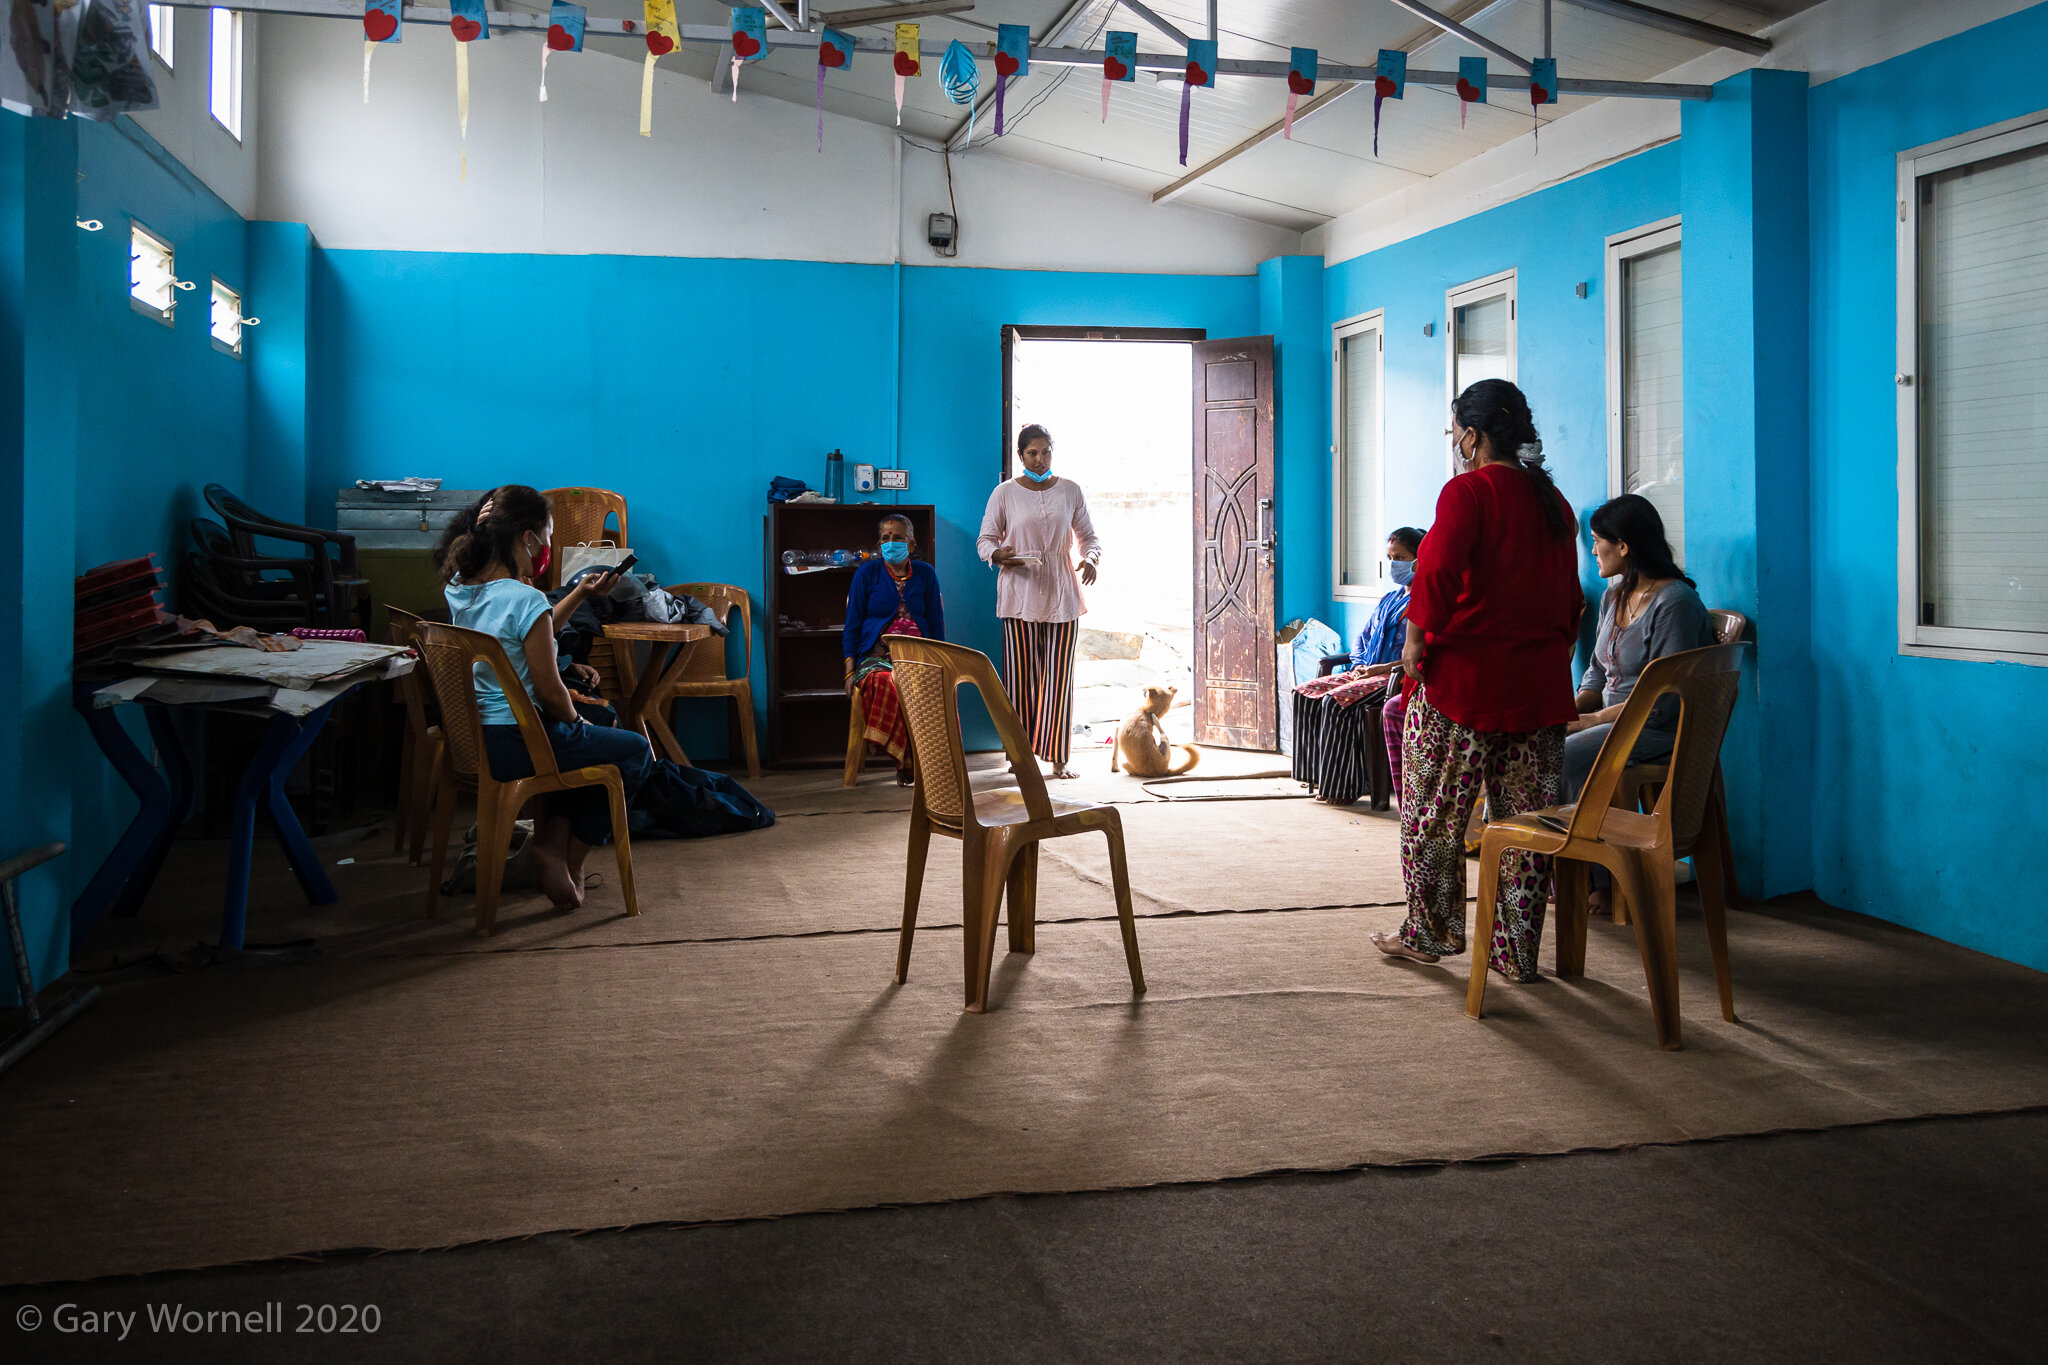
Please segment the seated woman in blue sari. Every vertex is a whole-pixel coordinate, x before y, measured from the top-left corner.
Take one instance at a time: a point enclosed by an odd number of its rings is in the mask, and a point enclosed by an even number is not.
[[[849,591],[843,641],[847,691],[862,708],[866,741],[884,749],[896,761],[898,783],[907,786],[913,782],[909,731],[895,688],[886,641],[890,634],[944,640],[943,600],[936,572],[931,563],[913,558],[916,545],[914,528],[905,516],[888,516],[879,524],[879,557],[863,562],[855,572]]]

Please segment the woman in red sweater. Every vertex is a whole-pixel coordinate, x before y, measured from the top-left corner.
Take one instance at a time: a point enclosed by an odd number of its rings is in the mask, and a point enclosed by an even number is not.
[[[1471,385],[1454,402],[1452,436],[1464,471],[1445,485],[1413,576],[1403,662],[1410,696],[1403,734],[1402,855],[1409,915],[1397,934],[1372,934],[1374,944],[1391,956],[1431,963],[1465,948],[1464,831],[1483,788],[1495,819],[1555,803],[1562,770],[1566,725],[1577,717],[1570,667],[1584,598],[1577,575],[1576,516],[1542,464],[1541,449],[1526,398],[1506,380],[1488,379]],[[1514,851],[1501,860],[1497,924],[1488,963],[1512,981],[1533,982],[1551,875],[1547,858]]]

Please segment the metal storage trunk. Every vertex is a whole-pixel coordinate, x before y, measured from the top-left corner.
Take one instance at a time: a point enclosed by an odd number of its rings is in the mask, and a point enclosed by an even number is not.
[[[335,502],[337,530],[354,536],[358,549],[430,549],[456,514],[482,497],[484,491],[441,489],[430,492],[389,493],[348,487],[338,491]]]

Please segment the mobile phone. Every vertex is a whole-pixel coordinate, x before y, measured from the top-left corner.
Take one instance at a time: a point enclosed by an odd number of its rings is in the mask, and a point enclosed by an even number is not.
[[[607,571],[611,573],[625,573],[638,563],[637,554],[631,554],[624,560]]]

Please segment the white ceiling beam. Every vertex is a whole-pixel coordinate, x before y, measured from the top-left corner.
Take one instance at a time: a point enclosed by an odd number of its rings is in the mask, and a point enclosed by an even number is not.
[[[1715,46],[1726,48],[1755,56],[1766,56],[1772,49],[1770,40],[1669,12],[1630,0],[1565,0],[1581,8],[1608,15]]]
[[[891,4],[816,14],[821,22],[842,29],[963,12],[974,8],[976,0],[912,0],[908,3]]]
[[[1465,25],[1415,0],[1389,0],[1393,4],[1458,37],[1513,64],[1526,73],[1532,71],[1532,63]]]
[[[1119,0],[1123,5],[1169,39],[1185,47],[1189,41],[1189,36],[1140,0]]]
[[[786,30],[796,32],[805,30],[795,17],[776,0],[759,0],[760,5]]]

